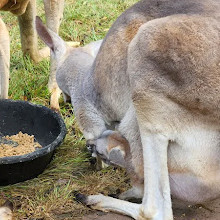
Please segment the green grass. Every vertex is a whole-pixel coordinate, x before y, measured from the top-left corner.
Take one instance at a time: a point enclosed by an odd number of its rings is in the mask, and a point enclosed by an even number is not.
[[[102,193],[106,194],[111,193],[115,193],[117,189],[124,190],[129,186],[125,183],[127,178],[123,170],[110,167],[104,170],[97,172],[91,166],[89,162],[89,157],[85,149],[85,141],[77,126],[75,119],[72,112],[72,108],[70,104],[64,104],[61,100],[61,113],[67,126],[68,132],[64,142],[56,152],[53,160],[45,171],[38,178],[10,186],[0,188],[0,205],[7,198],[14,202],[15,207],[14,218],[19,219],[78,219],[89,210],[85,207],[73,201],[73,191],[77,190],[87,194]],[[124,10],[138,0],[66,0],[63,21],[60,28],[60,36],[67,41],[78,41],[83,45],[96,40],[103,39],[109,28],[116,19]],[[10,82],[9,95],[11,99],[16,99],[27,100],[31,102],[48,106],[50,95],[47,88],[47,84],[49,75],[49,60],[45,59],[36,66],[28,57],[23,58],[19,36],[19,30],[16,17],[7,12],[1,12],[1,15],[9,30],[11,39],[11,51]],[[42,1],[38,0],[37,2],[38,14],[45,21]],[[39,46],[43,46],[42,41]]]

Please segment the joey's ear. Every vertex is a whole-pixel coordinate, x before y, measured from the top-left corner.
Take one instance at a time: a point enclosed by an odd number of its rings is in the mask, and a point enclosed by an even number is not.
[[[54,50],[54,46],[53,43],[52,38],[46,26],[45,26],[40,18],[41,17],[36,16],[36,22],[35,20],[36,28],[37,32],[39,36],[44,42],[52,51]]]
[[[124,168],[125,166],[125,160],[124,158],[125,154],[120,147],[121,146],[117,146],[117,147],[111,149],[111,151],[109,153],[109,161],[113,164],[117,165]]]
[[[37,32],[39,36],[44,42],[51,50],[54,54],[55,58],[59,59],[64,53],[65,55],[66,49],[66,43],[54,32],[46,27],[43,23],[41,19],[37,16],[36,17],[35,23]]]
[[[109,159],[112,163],[120,166],[125,167],[125,160],[126,154],[130,151],[129,147],[129,143],[128,142],[119,132],[116,131],[112,133],[107,137],[108,141],[108,146],[107,150],[109,154]]]

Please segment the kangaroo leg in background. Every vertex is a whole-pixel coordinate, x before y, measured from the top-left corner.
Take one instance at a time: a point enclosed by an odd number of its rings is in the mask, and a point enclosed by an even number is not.
[[[9,79],[9,75],[10,57],[10,44],[9,35],[6,27],[3,21],[0,18],[0,98],[7,99],[8,97]]]
[[[6,5],[8,1],[9,0],[4,0],[0,1],[0,9]]]
[[[30,56],[35,62],[39,62],[43,58],[49,56],[49,48],[44,48],[39,51],[37,41],[37,34],[35,28],[36,6],[36,0],[31,0],[26,8],[26,12],[18,17],[19,24],[20,28],[22,48],[24,54],[30,54]],[[64,0],[44,0],[44,5],[47,23],[48,27],[55,32],[58,33],[60,22],[62,18],[63,14]],[[58,87],[56,80],[55,74],[56,68],[56,64],[53,58],[50,58],[51,64],[51,68],[49,81],[48,86],[51,93],[51,99],[50,104],[52,109],[59,110],[59,103],[58,101],[61,91]]]
[[[29,54],[31,58],[35,62],[39,62],[42,58],[40,53],[39,52],[38,47],[38,43],[37,34],[35,28],[36,7],[36,1],[34,0],[31,0],[28,4],[25,13],[19,16],[18,17],[19,24],[20,30],[21,39],[22,49],[24,55]]]
[[[64,4],[64,0],[44,0],[44,5],[46,17],[46,21],[48,28],[58,34],[59,28],[63,15]],[[59,110],[59,100],[58,102],[61,92],[61,91],[58,86],[56,80],[56,72],[57,64],[55,60],[51,55],[50,58],[50,76],[48,84],[49,91],[51,92],[51,97],[50,102],[51,108],[53,108],[55,110]]]

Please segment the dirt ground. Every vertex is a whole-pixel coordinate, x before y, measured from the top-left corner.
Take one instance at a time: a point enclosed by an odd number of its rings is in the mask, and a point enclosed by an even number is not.
[[[173,205],[174,219],[177,220],[220,220],[220,197],[219,199],[203,205],[194,205],[184,204],[184,203],[177,200],[173,200]],[[112,213],[108,213],[96,212],[82,218],[82,220],[131,220],[132,218]]]

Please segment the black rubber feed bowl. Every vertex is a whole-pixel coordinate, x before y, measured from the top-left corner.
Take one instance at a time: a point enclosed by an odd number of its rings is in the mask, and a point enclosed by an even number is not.
[[[5,135],[12,135],[16,134],[20,131],[34,136],[37,142],[39,142],[44,148],[38,149],[32,153],[21,156],[6,157],[0,158],[0,185],[2,186],[24,181],[33,178],[42,173],[51,160],[54,153],[55,148],[59,146],[62,142],[66,134],[66,129],[65,124],[61,117],[57,113],[46,107],[32,104],[28,102],[21,101],[5,100],[0,100],[0,132]]]

